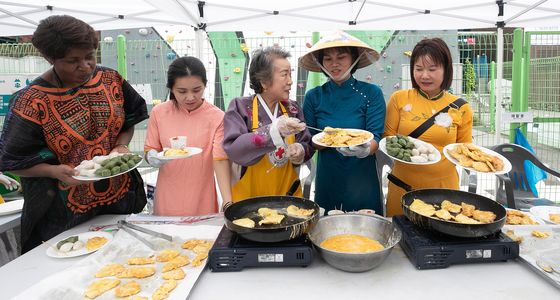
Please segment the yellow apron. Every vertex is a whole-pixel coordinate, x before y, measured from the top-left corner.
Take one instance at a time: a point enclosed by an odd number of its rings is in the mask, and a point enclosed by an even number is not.
[[[247,167],[245,172],[240,181],[235,184],[232,189],[232,198],[234,203],[249,198],[263,196],[286,195],[292,185],[299,177],[290,161],[288,160],[279,165],[274,166],[270,160],[273,159],[287,159],[287,148],[279,147],[274,151],[264,155],[257,164]],[[258,130],[258,107],[257,96],[253,98],[252,111],[252,132]],[[295,140],[294,134],[285,138],[286,145],[293,144]],[[301,185],[292,196],[302,197]],[[287,112],[283,105],[279,102],[282,114],[287,116]]]

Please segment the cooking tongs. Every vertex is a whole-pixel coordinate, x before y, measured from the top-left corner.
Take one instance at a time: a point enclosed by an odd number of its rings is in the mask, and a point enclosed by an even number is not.
[[[117,223],[119,229],[122,229],[143,243],[149,247],[153,250],[157,250],[155,245],[147,240],[136,232],[134,230],[142,232],[152,236],[164,239],[168,241],[172,242],[172,236],[151,230],[147,229],[143,227],[132,224],[124,220],[119,220]]]

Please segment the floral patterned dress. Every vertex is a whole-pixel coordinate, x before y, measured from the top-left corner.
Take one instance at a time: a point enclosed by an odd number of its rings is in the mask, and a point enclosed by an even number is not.
[[[390,136],[398,134],[408,135],[425,121],[457,99],[458,97],[445,91],[430,99],[421,91],[414,89],[397,91],[392,95],[387,106],[387,111],[384,136]],[[435,124],[418,137],[419,139],[432,144],[441,152],[444,146],[454,143],[472,142],[472,111],[469,104],[465,104],[458,109],[450,108],[447,113],[440,113],[435,119]],[[416,165],[406,164],[396,161],[391,173],[415,189],[428,188],[442,188],[459,189],[459,178],[454,165],[442,155],[442,161],[432,165]],[[402,214],[401,197],[406,191],[390,182],[388,187],[387,204],[387,216]]]

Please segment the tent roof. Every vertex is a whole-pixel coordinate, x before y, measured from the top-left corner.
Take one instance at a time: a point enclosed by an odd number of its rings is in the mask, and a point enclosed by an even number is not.
[[[98,30],[143,27],[162,25],[184,25],[198,27],[204,24],[207,31],[276,30],[306,30],[311,31],[339,29],[388,29],[393,30],[402,29],[421,30],[482,28],[493,27],[501,20],[498,16],[499,10],[495,0],[452,1],[430,0],[305,0],[284,0],[280,1],[260,0],[208,0],[204,1],[186,0],[99,0],[92,1],[75,0],[18,0],[16,1],[0,1],[0,36],[10,36],[31,34],[40,20],[52,14],[70,14],[87,22]],[[560,0],[508,0],[503,2],[503,20],[508,27],[530,27],[557,26],[560,22]]]

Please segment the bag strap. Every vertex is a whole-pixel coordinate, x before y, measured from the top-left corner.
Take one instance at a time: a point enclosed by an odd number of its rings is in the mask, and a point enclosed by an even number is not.
[[[428,119],[420,125],[412,132],[407,136],[409,136],[413,138],[417,138],[421,135],[433,125],[434,125],[435,117],[441,113],[446,113],[449,109],[451,107],[458,109],[462,106],[468,102],[462,98],[458,98],[453,102],[443,108],[437,113],[433,115]]]

